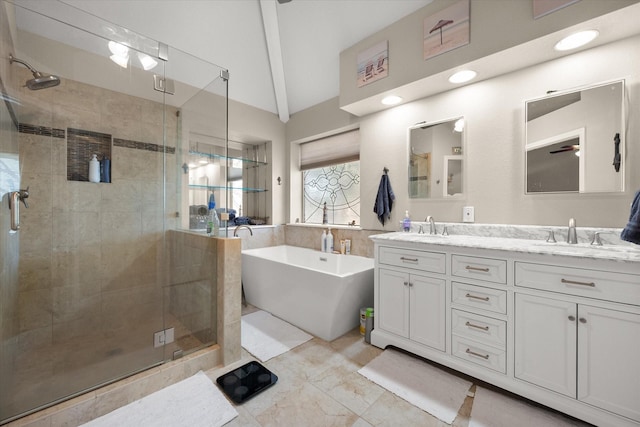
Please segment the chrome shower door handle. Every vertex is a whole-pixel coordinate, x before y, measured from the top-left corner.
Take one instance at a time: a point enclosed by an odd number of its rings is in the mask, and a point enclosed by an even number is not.
[[[18,191],[14,191],[9,193],[9,205],[11,220],[11,231],[18,231],[20,228],[20,201],[24,204],[25,208],[29,207],[26,200],[29,196],[29,187],[28,186],[26,190],[22,189]]]
[[[19,191],[9,192],[9,205],[11,221],[11,231],[18,231],[20,227],[19,219],[20,217],[19,213],[20,209],[19,203],[20,201],[20,195]]]

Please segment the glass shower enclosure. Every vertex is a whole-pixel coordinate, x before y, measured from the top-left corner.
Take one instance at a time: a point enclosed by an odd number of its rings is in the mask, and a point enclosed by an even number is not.
[[[227,119],[227,70],[59,2],[0,0],[0,222],[0,420],[1,424],[215,343],[216,338],[215,285],[212,280],[174,281],[176,261],[170,235],[180,229],[185,185],[184,163],[189,147],[185,135],[192,131],[193,123],[185,125],[184,114],[206,117],[226,139]],[[202,98],[209,100],[202,111]],[[98,170],[92,171],[93,158]]]

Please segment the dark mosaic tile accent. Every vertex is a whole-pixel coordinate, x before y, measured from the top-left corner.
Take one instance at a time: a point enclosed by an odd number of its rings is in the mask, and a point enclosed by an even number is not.
[[[79,129],[67,128],[67,180],[78,181],[88,181],[89,167],[89,162],[93,154],[97,154],[98,159],[111,158],[111,145],[112,135]]]
[[[20,133],[32,134],[36,135],[47,136],[65,139],[65,133],[64,129],[59,129],[48,127],[43,126],[39,126],[23,123],[19,123],[18,128]]]
[[[165,152],[171,154],[175,154],[175,147],[164,147],[160,145],[151,143],[146,143],[137,141],[129,140],[114,138],[113,142],[115,146],[156,152]]]

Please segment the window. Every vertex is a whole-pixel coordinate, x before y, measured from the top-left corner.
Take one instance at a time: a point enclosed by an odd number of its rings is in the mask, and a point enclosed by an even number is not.
[[[323,210],[326,202],[327,212],[327,219],[329,224],[355,225],[360,223],[360,173],[359,150],[359,130],[352,130],[302,144],[300,148],[300,162],[303,175],[303,217],[305,223],[323,224]]]

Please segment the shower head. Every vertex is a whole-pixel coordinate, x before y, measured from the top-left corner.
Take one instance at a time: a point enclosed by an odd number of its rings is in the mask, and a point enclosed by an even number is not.
[[[10,64],[14,62],[20,63],[30,70],[34,77],[26,82],[26,86],[31,90],[36,90],[43,89],[56,86],[60,84],[60,78],[54,75],[49,75],[43,74],[35,69],[26,62],[22,60],[15,58],[11,53],[9,56]]]

